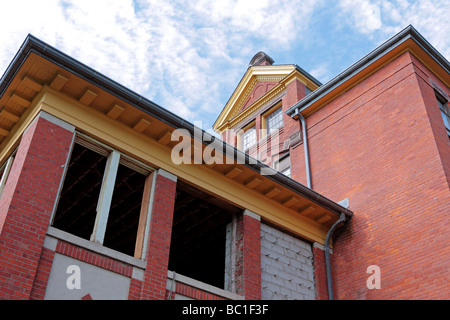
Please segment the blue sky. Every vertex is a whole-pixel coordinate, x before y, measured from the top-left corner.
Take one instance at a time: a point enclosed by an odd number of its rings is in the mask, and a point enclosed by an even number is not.
[[[329,80],[411,23],[445,58],[450,59],[450,26],[448,19],[450,0],[291,0],[285,1],[254,0],[186,1],[137,0],[15,0],[1,2],[0,37],[0,75],[4,72],[28,33],[32,34],[83,63],[193,123],[201,121],[205,130],[210,128],[245,72],[252,57],[259,51],[264,51],[274,59],[276,64],[296,64],[324,83]]]

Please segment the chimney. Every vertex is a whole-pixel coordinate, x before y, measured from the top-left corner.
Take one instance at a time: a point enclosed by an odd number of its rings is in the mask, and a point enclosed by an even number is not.
[[[260,51],[252,58],[249,64],[249,66],[264,66],[273,65],[274,61],[272,58],[265,53],[261,51]]]

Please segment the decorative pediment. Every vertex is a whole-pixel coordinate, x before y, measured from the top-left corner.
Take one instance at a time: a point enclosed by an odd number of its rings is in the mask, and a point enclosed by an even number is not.
[[[262,65],[258,66],[250,66],[245,74],[226,105],[220,114],[213,127],[216,131],[221,132],[226,129],[223,127],[225,123],[247,109],[250,106],[267,94],[279,85],[281,81],[294,71],[296,70],[295,65]]]
[[[246,99],[239,111],[242,111],[252,104],[262,96],[265,94],[278,84],[278,81],[256,81],[256,82],[252,90]]]
[[[297,80],[303,83],[314,91],[319,85],[316,80],[306,73],[296,65],[258,65],[256,66],[250,66],[217,119],[213,127],[216,132],[221,133],[228,129],[232,128],[236,125],[283,92],[291,81]]]

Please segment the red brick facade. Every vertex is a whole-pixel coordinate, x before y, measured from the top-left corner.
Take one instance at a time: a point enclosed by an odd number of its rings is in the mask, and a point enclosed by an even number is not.
[[[32,290],[30,300],[43,300],[44,298],[51,269],[55,253],[55,251],[48,249],[44,247],[42,250],[37,271]]]
[[[314,246],[313,251],[314,277],[316,292],[316,300],[328,300],[328,296],[327,279],[326,274],[325,261],[324,250]]]
[[[440,83],[411,53],[405,53],[312,115],[307,119],[313,187],[318,192],[337,202],[348,197],[354,216],[341,235],[336,237],[333,272],[337,299],[448,299],[448,247],[442,244],[448,242],[450,195],[448,180],[449,154],[449,143],[429,77]],[[305,182],[304,158],[303,148],[296,148],[290,152],[296,169],[292,168],[293,178]],[[369,276],[366,272],[370,265],[379,265],[381,273],[381,289],[368,289],[365,282]],[[445,85],[440,85],[450,93]]]
[[[154,195],[149,234],[146,251],[147,255],[146,264],[142,280],[133,277],[133,266],[71,243],[55,238],[55,249],[44,248],[44,242],[63,173],[64,166],[68,157],[74,133],[63,128],[43,118],[38,118],[27,130],[23,137],[5,188],[2,197],[1,261],[1,299],[30,299],[39,300],[44,298],[54,258],[56,253],[69,257],[130,278],[130,286],[128,296],[129,300],[150,299],[173,299],[175,293],[197,299],[223,299],[225,298],[182,283],[177,283],[175,291],[169,298],[167,288],[168,262],[176,187],[176,177],[168,173],[158,171],[155,181]],[[259,241],[260,221],[244,214],[240,218],[241,238],[239,242],[240,258],[238,269],[240,273],[239,294],[245,295],[247,299],[259,299],[261,294],[260,263],[260,250]],[[42,179],[42,174],[53,179]],[[20,237],[14,231],[20,231]]]
[[[156,178],[155,197],[151,218],[149,236],[147,250],[147,265],[144,274],[144,279],[140,299],[145,300],[151,299],[158,300],[164,300],[165,298],[171,237],[173,214],[175,198],[176,182],[162,175],[158,174]]]
[[[344,90],[306,118],[312,186],[315,192],[337,202],[348,198],[353,217],[342,228],[336,231],[333,241],[332,268],[334,295],[336,299],[449,299],[449,266],[450,249],[448,245],[450,225],[450,142],[440,112],[436,96],[437,87],[446,95],[450,95],[448,83],[437,77],[420,58],[406,50],[351,87]],[[85,239],[74,239],[76,243],[54,238],[49,228],[76,129],[41,113],[24,131],[0,199],[0,299],[44,299],[55,257],[66,256],[123,276],[129,279],[128,300],[173,300],[176,294],[196,299],[222,299],[232,297],[253,300],[261,299],[261,222],[258,215],[247,211],[233,217],[236,236],[233,240],[233,277],[235,292],[219,296],[217,287],[211,292],[199,285],[173,281],[173,288],[169,290],[170,280],[168,267],[178,178],[161,169],[156,170],[147,232],[148,238],[144,240],[145,259],[109,255]],[[324,252],[319,246],[313,244],[314,287],[317,300],[328,299]],[[304,146],[300,141],[289,147],[291,179],[307,185]],[[284,92],[279,95],[283,112],[305,97],[305,85],[296,79],[287,84]],[[280,146],[294,133],[301,131],[300,122],[283,113],[283,126],[279,138]],[[276,85],[271,82],[261,82],[247,99],[244,109]],[[372,288],[367,285],[369,267],[374,265],[380,269],[380,288]],[[256,112],[253,116],[258,130],[262,126],[264,114]],[[258,157],[263,149],[259,146],[250,151]],[[265,163],[272,165],[272,154],[268,153]],[[280,101],[271,101],[267,108],[279,105]],[[236,145],[236,137],[232,138],[231,144]]]
[[[42,259],[42,267],[48,268],[43,262],[50,257],[41,256],[43,245],[67,157],[70,149],[73,133],[39,116],[29,127],[23,136],[1,198],[0,217],[0,299],[29,299],[35,279],[39,260]],[[42,271],[36,281],[41,281]]]
[[[247,214],[244,214],[237,218],[237,230],[238,238],[236,242],[237,257],[236,266],[236,293],[242,295],[248,300],[256,300],[261,299],[261,260],[260,256],[261,252],[260,235],[261,226],[259,220]]]
[[[226,298],[222,297],[198,288],[182,283],[175,283],[175,288],[174,292],[166,291],[166,300],[175,300],[175,294],[179,294],[183,296],[197,300],[227,300]]]

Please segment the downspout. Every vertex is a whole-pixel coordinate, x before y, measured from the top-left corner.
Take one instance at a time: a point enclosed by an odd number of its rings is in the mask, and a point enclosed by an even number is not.
[[[324,253],[325,257],[326,276],[327,280],[328,296],[329,300],[334,300],[334,292],[333,287],[331,266],[330,251],[330,243],[334,232],[341,223],[345,222],[346,218],[344,213],[341,213],[339,218],[332,226],[329,230],[326,237]],[[307,184],[308,188],[312,189],[310,164],[309,157],[308,139],[307,134],[306,121],[302,114],[300,113],[297,107],[296,112],[300,120],[302,129],[303,139],[305,157],[305,161],[307,180]]]
[[[305,157],[306,174],[307,178],[307,187],[311,189],[312,189],[311,178],[311,174],[309,158],[308,140],[307,135],[306,121],[302,114],[300,113],[298,109],[296,109],[296,113],[299,117],[301,123],[303,138],[304,149]]]
[[[330,249],[329,247],[332,236],[334,232],[341,223],[345,222],[346,218],[344,213],[341,213],[340,217],[332,226],[329,230],[326,237],[324,252],[325,257],[326,275],[327,281],[328,295],[328,299],[330,300],[334,300],[334,294],[332,278],[331,265],[330,253]]]

